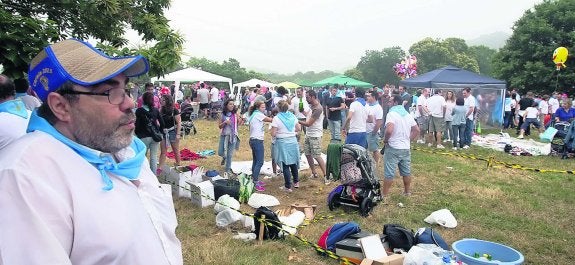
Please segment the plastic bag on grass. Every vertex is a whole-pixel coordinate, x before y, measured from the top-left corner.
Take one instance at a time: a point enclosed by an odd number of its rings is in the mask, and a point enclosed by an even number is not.
[[[218,203],[215,204],[214,209],[215,213],[217,214],[224,210],[231,208],[236,210],[240,209],[240,205],[239,201],[227,194],[225,194],[219,197],[217,201]]]

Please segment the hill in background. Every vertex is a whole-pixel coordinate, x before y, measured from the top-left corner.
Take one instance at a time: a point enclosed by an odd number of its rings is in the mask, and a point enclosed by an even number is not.
[[[499,49],[503,47],[505,45],[506,41],[511,35],[507,33],[499,31],[500,32],[496,32],[488,34],[482,35],[474,39],[466,40],[466,41],[469,46],[473,46],[484,45],[490,48],[495,49]]]

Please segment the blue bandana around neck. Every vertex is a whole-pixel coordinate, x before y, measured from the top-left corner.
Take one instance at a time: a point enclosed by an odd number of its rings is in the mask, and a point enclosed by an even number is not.
[[[295,131],[295,124],[297,120],[297,119],[293,113],[288,111],[284,112],[281,112],[277,114],[277,116],[281,122],[282,122],[289,132],[291,132]]]
[[[366,100],[363,98],[358,98],[360,97],[356,98],[356,101],[360,103],[364,106],[366,105]]]
[[[17,99],[27,95],[27,93],[25,92],[21,93],[16,93],[15,98]]]
[[[398,113],[401,117],[403,117],[408,114],[408,113],[402,105],[397,105],[390,108],[389,112],[394,112]]]
[[[249,118],[248,124],[249,122],[250,124],[253,118],[254,118],[257,113],[261,113],[263,114],[262,112],[258,110],[254,110],[252,114]]]
[[[46,120],[38,115],[36,109],[32,114],[29,122],[27,132],[40,131],[47,133],[66,145],[91,164],[98,169],[105,185],[102,189],[108,191],[113,189],[113,183],[107,173],[108,172],[112,173],[130,180],[134,180],[138,179],[142,164],[145,158],[146,150],[146,146],[142,141],[135,137],[134,137],[130,146],[135,152],[135,156],[124,160],[119,163],[115,162],[114,155],[97,151],[77,143],[64,136],[58,131]]]
[[[21,100],[17,99],[13,100],[11,100],[4,102],[0,104],[0,112],[4,112],[12,114],[21,117],[25,119],[28,119],[28,112],[25,105]]]
[[[367,103],[370,105],[368,106],[374,106],[378,104],[377,100],[376,102],[371,103]]]

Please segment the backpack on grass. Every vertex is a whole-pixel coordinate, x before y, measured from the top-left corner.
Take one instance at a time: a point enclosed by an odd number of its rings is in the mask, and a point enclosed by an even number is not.
[[[408,252],[415,243],[415,239],[414,234],[411,230],[409,230],[402,226],[397,224],[385,224],[383,229],[383,233],[386,237],[387,242],[388,242],[391,249],[400,248]]]
[[[321,236],[318,241],[318,245],[322,248],[326,250],[335,251],[335,244],[340,241],[346,238],[350,235],[361,232],[361,230],[358,224],[354,222],[341,222],[343,223],[338,223],[332,226],[325,230],[325,231]]]
[[[280,233],[282,225],[276,213],[270,209],[264,206],[260,206],[254,214],[254,223],[256,238],[260,238],[259,237],[261,222],[256,218],[261,218],[262,215],[265,215],[265,221],[263,233],[263,239],[278,239],[282,237]]]

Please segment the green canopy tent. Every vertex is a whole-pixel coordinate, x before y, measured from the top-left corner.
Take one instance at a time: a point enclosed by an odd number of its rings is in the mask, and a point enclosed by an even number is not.
[[[332,85],[336,84],[348,86],[352,86],[365,88],[369,88],[373,87],[373,85],[369,83],[363,81],[357,80],[347,76],[343,75],[339,75],[331,77],[316,82],[311,85],[314,87],[322,87],[326,85]]]

